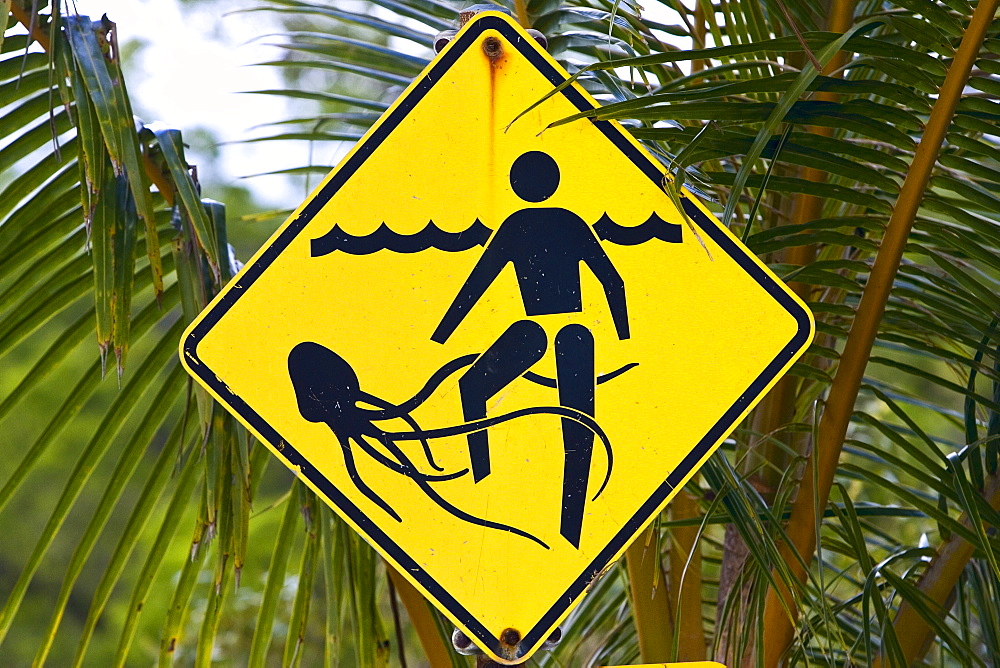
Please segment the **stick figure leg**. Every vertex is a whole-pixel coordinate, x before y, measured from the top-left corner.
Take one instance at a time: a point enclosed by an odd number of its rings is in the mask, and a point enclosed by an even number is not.
[[[563,327],[556,336],[555,347],[559,401],[562,406],[576,409],[591,416],[594,415],[595,392],[594,341],[592,333],[585,326],[574,324]],[[565,458],[564,467],[561,524],[560,533],[575,547],[579,549],[593,447],[594,435],[588,428],[574,421],[563,418],[562,425]]]
[[[487,414],[486,402],[541,359],[547,347],[547,337],[542,327],[535,322],[523,320],[511,325],[486,352],[479,357],[460,379],[459,383],[464,419],[468,421],[485,418]],[[474,481],[479,482],[491,472],[487,430],[468,434],[471,465]]]

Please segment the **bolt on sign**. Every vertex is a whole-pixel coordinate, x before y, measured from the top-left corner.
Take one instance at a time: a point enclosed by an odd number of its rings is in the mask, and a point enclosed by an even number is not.
[[[565,71],[507,16],[488,11],[470,21],[192,325],[182,339],[182,359],[191,373],[465,633],[501,664],[529,657],[809,344],[814,327],[805,305],[694,199],[684,196],[684,217],[663,189],[664,169],[615,122],[582,119],[547,129],[549,123],[598,106],[576,83],[516,117],[568,79]]]

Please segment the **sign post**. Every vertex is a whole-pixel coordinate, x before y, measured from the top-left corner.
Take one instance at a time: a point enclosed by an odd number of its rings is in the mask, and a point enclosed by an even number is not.
[[[470,21],[194,323],[181,341],[182,360],[193,376],[496,662],[513,665],[529,657],[811,342],[814,322],[805,306],[694,198],[683,196],[683,215],[663,190],[664,170],[618,123],[584,118],[552,128],[550,123],[595,108],[597,103],[574,83],[511,122],[568,77],[558,64],[506,15],[486,11]]]

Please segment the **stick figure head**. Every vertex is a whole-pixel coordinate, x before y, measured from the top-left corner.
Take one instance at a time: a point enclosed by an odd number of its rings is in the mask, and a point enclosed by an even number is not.
[[[540,202],[546,200],[554,194],[559,185],[560,175],[559,169],[554,159],[546,153],[539,151],[531,151],[523,154],[514,161],[510,171],[510,182],[515,193],[522,199],[529,202]]]

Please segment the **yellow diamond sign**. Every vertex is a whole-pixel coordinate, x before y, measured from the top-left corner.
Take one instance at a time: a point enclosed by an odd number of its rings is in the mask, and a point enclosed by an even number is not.
[[[531,654],[586,593],[589,583],[617,558],[809,344],[814,324],[804,305],[701,206],[685,196],[686,220],[663,191],[663,168],[616,123],[583,119],[547,129],[549,123],[597,106],[581,87],[572,84],[510,123],[568,75],[508,17],[489,11],[470,21],[187,331],[181,356],[190,372],[408,579],[496,660],[509,664]]]

